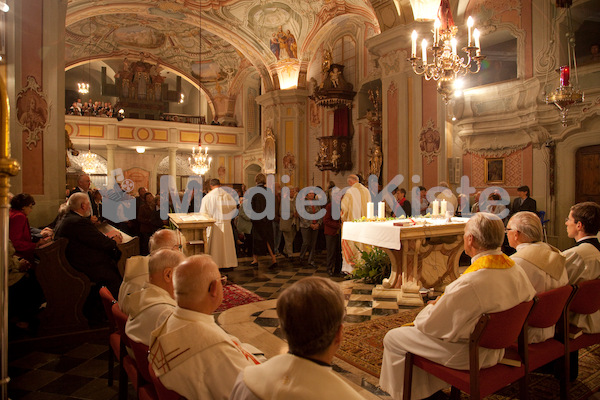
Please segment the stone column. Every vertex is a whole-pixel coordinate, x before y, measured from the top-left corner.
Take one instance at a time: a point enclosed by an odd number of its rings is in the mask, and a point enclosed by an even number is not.
[[[117,146],[113,144],[108,144],[106,145],[107,151],[107,173],[109,181],[108,183],[109,185],[111,184],[110,180],[112,176],[114,176],[112,172],[115,168],[114,159],[114,151]]]
[[[177,170],[176,157],[177,148],[169,148],[169,175],[172,176],[176,183]]]

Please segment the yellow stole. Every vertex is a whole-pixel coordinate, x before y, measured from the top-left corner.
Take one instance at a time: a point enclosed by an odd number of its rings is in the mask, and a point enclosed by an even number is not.
[[[513,260],[504,254],[500,254],[498,255],[489,255],[483,256],[479,258],[469,267],[460,275],[462,276],[468,273],[474,272],[483,269],[507,269],[512,267],[515,263]],[[414,322],[401,325],[403,326],[414,326]],[[442,294],[437,300],[443,296]]]

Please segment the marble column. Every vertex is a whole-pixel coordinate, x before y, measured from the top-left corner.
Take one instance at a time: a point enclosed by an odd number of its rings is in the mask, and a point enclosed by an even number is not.
[[[176,182],[177,170],[176,156],[177,148],[169,148],[169,175],[174,178],[174,182]]]

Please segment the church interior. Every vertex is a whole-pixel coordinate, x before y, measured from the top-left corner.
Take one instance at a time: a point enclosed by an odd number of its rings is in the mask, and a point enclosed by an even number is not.
[[[31,193],[37,205],[29,217],[30,226],[45,226],[54,220],[68,190],[77,186],[77,176],[87,172],[95,189],[127,181],[122,188],[134,197],[140,187],[159,194],[163,177],[172,177],[179,192],[198,176],[191,162],[198,145],[213,160],[202,174],[205,182],[214,177],[232,188],[253,187],[257,173],[272,174],[281,187],[346,186],[349,174],[374,175],[378,184],[405,187],[409,201],[420,185],[430,189],[445,181],[457,197],[464,186],[471,205],[474,192],[501,187],[513,201],[519,187],[528,186],[543,216],[546,241],[561,250],[574,246],[564,227],[571,205],[585,201],[600,202],[600,2],[596,0],[441,0],[447,14],[440,29],[432,21],[441,14],[439,0],[6,0],[0,16],[0,74],[6,87],[0,93],[11,109],[1,109],[0,201],[7,216],[7,193]],[[25,337],[9,343],[8,371],[13,377],[7,394],[24,399],[107,399],[118,398],[118,386],[106,386],[106,327],[79,336]],[[222,312],[218,321],[228,332],[263,345],[271,356],[283,352],[274,307],[278,292],[305,275],[327,276],[324,268],[283,263],[279,273],[249,267],[251,259],[240,259],[240,268],[230,274],[229,279],[265,300]],[[343,286],[351,325],[398,312],[398,305],[372,296],[370,290],[353,281],[333,278]],[[345,376],[366,399],[391,398],[377,387],[377,378],[349,362],[337,360],[333,370]],[[8,218],[2,217],[3,239],[7,238]],[[441,31],[453,40],[440,45]],[[9,338],[4,322],[3,351]]]

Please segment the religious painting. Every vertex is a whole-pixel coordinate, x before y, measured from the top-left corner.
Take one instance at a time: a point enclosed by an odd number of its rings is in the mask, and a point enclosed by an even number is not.
[[[20,91],[17,97],[16,103],[17,113],[17,120],[23,128],[23,132],[27,134],[25,141],[27,149],[31,150],[36,145],[41,138],[41,136],[48,123],[49,105],[34,76],[27,76],[27,86]]]
[[[290,29],[284,30],[282,26],[279,26],[278,31],[273,33],[270,38],[270,46],[271,52],[276,56],[277,60],[294,59],[298,59],[297,52],[297,42],[295,37]]]
[[[295,155],[290,152],[287,152],[285,156],[283,158],[283,163],[284,169],[290,172],[296,169],[296,160]]]
[[[275,136],[271,128],[267,128],[265,135],[265,139],[263,147],[263,151],[265,170],[263,171],[267,174],[272,174],[276,173],[276,157]]]
[[[505,179],[505,162],[504,158],[489,158],[485,160],[485,184],[503,184]]]
[[[133,186],[131,193],[136,193],[139,188],[142,187],[149,188],[149,182],[150,172],[144,169],[138,167],[134,167],[123,172],[125,177],[123,178],[131,180],[134,184],[134,188]]]
[[[430,119],[425,126],[423,126],[419,135],[419,143],[421,154],[426,160],[428,165],[433,161],[433,157],[439,155],[440,149],[440,144],[441,140],[439,131],[435,127],[433,122],[434,121]]]

